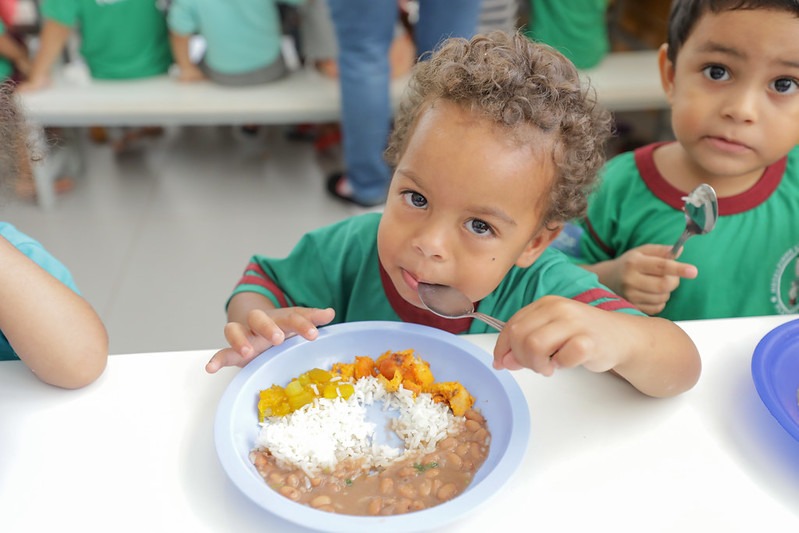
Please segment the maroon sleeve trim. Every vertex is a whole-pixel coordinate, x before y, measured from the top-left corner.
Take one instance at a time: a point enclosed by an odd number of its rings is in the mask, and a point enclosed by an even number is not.
[[[289,307],[288,301],[286,296],[282,289],[277,285],[275,281],[271,279],[257,263],[252,262],[247,267],[244,274],[237,284],[237,287],[244,285],[253,285],[261,287],[272,293],[278,301],[280,307]]]

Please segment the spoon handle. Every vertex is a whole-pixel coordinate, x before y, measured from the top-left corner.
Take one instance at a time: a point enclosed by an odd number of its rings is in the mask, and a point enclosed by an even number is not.
[[[505,322],[480,312],[473,312],[472,316],[484,322],[498,331],[502,331],[505,325]]]
[[[670,254],[672,258],[676,257],[676,256],[680,249],[685,243],[688,239],[693,233],[686,229],[681,235],[672,248]]]

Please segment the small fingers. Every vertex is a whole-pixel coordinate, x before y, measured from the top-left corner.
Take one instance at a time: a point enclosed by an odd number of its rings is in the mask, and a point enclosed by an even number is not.
[[[206,372],[211,374],[215,373],[222,368],[228,366],[245,366],[253,357],[245,357],[232,348],[225,348],[215,353],[206,365],[205,368]]]

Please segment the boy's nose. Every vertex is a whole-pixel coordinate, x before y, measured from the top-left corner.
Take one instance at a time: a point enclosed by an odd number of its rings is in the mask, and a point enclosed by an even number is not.
[[[445,231],[432,225],[429,225],[419,231],[415,236],[412,242],[416,251],[425,257],[436,260],[443,260],[446,256],[447,239]]]
[[[723,99],[722,110],[723,115],[732,119],[738,122],[752,122],[756,120],[758,111],[759,102],[764,92],[747,87],[742,87],[737,90],[732,91]]]

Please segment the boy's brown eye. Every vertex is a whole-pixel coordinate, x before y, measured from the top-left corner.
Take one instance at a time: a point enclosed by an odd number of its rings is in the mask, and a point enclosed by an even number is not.
[[[727,71],[724,67],[717,65],[713,65],[705,68],[704,73],[707,77],[713,80],[723,80],[729,77]]]
[[[416,207],[424,207],[427,203],[426,198],[422,195],[416,192],[412,192],[410,195],[410,200],[412,204]]]
[[[799,82],[790,78],[781,78],[774,81],[773,84],[774,89],[776,92],[785,94],[795,92],[799,86]]]
[[[480,235],[491,233],[491,229],[490,225],[483,221],[478,219],[474,219],[469,222],[470,230],[474,233]]]

